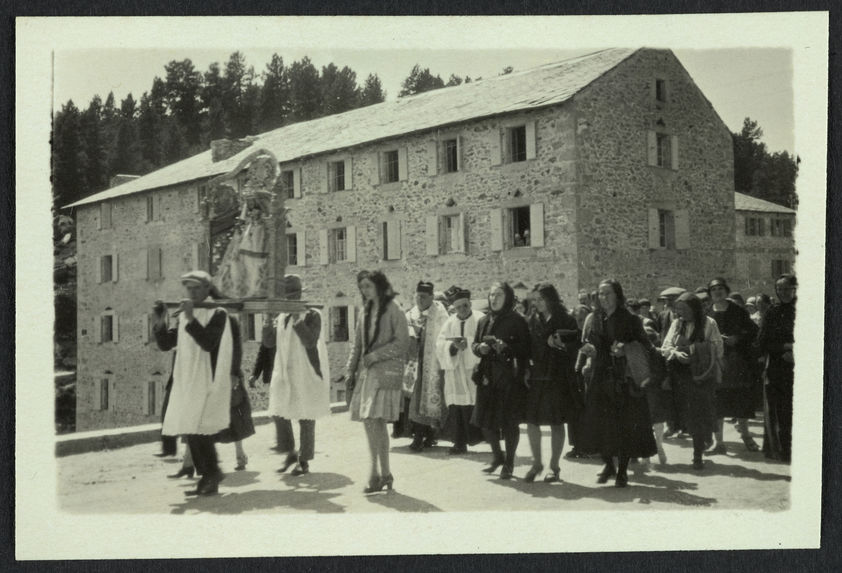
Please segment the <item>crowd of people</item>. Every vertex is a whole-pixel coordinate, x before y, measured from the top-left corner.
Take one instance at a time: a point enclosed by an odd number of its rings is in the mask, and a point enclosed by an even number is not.
[[[727,453],[722,431],[726,419],[735,424],[747,451],[760,451],[747,422],[763,409],[764,433],[762,448],[767,458],[791,461],[794,319],[797,282],[793,275],[783,275],[776,281],[776,303],[763,293],[744,300],[719,276],[692,292],[676,286],[660,292],[661,311],[655,313],[648,299],[628,299],[619,281],[606,278],[592,292],[580,291],[576,307],[567,309],[553,284],[540,282],[520,301],[507,281],[490,284],[484,309],[473,309],[472,292],[456,285],[437,293],[433,284],[422,280],[416,286],[414,306],[404,313],[395,300],[396,294],[383,271],[361,271],[356,278],[362,304],[344,374],[351,420],[362,422],[371,461],[365,494],[393,489],[389,438],[411,437],[410,450],[419,452],[450,440],[449,455],[461,455],[483,440],[491,446],[492,458],[483,472],[513,478],[521,424],[525,424],[532,461],[522,480],[562,481],[560,462],[566,439],[571,444],[566,459],[600,456],[604,464],[596,482],[626,487],[630,462],[667,464],[664,439],[691,439],[693,469],[703,471],[705,457]],[[182,301],[177,327],[169,328],[165,310],[158,304],[154,331],[161,350],[176,349],[163,423],[164,453],[173,453],[175,436],[184,436],[189,454],[176,477],[202,475],[192,495],[214,495],[222,478],[213,442],[226,441],[237,443],[238,470],[246,467],[240,441],[254,432],[241,369],[239,325],[221,308],[194,308],[195,304],[217,295],[208,274],[196,270],[181,277],[188,296]],[[316,420],[329,414],[329,366],[318,309],[282,314],[266,322],[250,385],[260,376],[270,384],[269,411],[276,425],[276,450],[286,456],[278,472],[308,473],[314,456]],[[284,277],[286,298],[299,299],[303,287],[297,275]],[[550,456],[546,469],[542,455],[542,426],[549,426]],[[292,420],[298,420],[299,448],[295,446]]]

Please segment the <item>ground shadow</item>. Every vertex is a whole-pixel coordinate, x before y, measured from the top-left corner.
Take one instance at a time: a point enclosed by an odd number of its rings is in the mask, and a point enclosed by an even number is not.
[[[339,489],[355,483],[349,477],[341,474],[325,472],[315,472],[297,476],[294,476],[288,473],[281,476],[281,479],[285,484],[295,488],[305,488],[316,489],[320,491],[325,490]]]
[[[171,513],[179,515],[194,511],[205,513],[222,514],[240,514],[244,512],[287,508],[297,511],[311,511],[317,513],[343,513],[346,508],[330,500],[341,494],[304,490],[290,490],[286,491],[272,490],[253,490],[241,493],[232,493],[224,490],[224,484],[219,495],[192,497],[186,497],[184,503],[172,505]]]
[[[235,472],[226,473],[225,478],[223,482],[226,487],[240,487],[253,484],[259,481],[256,477],[261,474],[256,471],[233,471]]]
[[[536,498],[542,498],[574,501],[586,498],[597,499],[611,503],[633,503],[650,504],[654,502],[684,506],[701,507],[710,507],[719,501],[715,498],[705,497],[689,493],[677,487],[655,487],[638,482],[636,477],[624,488],[616,488],[609,484],[592,487],[588,487],[564,481],[553,484],[546,484],[542,482],[528,483],[518,480],[496,480],[494,484],[513,489]]]
[[[401,512],[418,512],[422,513],[435,512],[441,512],[442,510],[436,506],[420,499],[405,495],[393,490],[366,496],[367,501]]]

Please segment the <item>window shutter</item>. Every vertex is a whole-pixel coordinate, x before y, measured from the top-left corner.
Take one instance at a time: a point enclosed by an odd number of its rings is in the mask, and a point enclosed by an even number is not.
[[[407,147],[402,147],[398,149],[399,175],[399,180],[406,180],[408,177],[408,168]]]
[[[329,261],[328,252],[328,229],[320,229],[319,232],[319,243],[320,247],[319,256],[319,262],[323,265],[327,265]]]
[[[299,198],[302,196],[301,183],[301,167],[294,167],[292,171],[293,173],[293,198]]]
[[[112,379],[107,382],[109,386],[108,399],[107,409],[112,410],[116,410],[116,380]]]
[[[467,233],[465,213],[463,212],[459,214],[459,242],[460,252],[467,254],[468,250],[467,239]]]
[[[356,306],[350,306],[349,304],[347,313],[348,319],[349,341],[353,343],[356,331],[356,314],[357,310]]]
[[[676,171],[679,167],[679,148],[678,137],[674,135],[670,136],[671,159],[671,168]]]
[[[103,218],[102,203],[100,206],[100,211],[99,216],[97,219],[97,228],[98,230],[102,230],[103,226]]]
[[[149,314],[144,314],[142,317],[142,328],[143,326],[142,340],[145,342],[151,342],[152,338],[150,330],[150,325],[151,323]]]
[[[119,255],[116,253],[112,253],[112,282],[116,283],[118,282],[119,262]]]
[[[306,266],[305,235],[306,231],[301,231],[296,233],[296,246],[297,266]]]
[[[153,197],[154,197],[154,202],[153,219],[159,221],[163,219],[163,212],[162,208],[163,198],[163,193],[155,193]]]
[[[535,203],[530,205],[530,246],[535,247],[544,247],[544,209],[542,203]]]
[[[104,274],[105,257],[100,255],[99,260],[98,278],[97,282],[101,284],[103,282]]]
[[[197,187],[193,195],[194,201],[193,209],[194,213],[199,213],[201,205],[201,188]]]
[[[501,132],[499,128],[492,128],[490,131],[490,139],[489,143],[491,158],[491,165],[499,165],[503,163]]]
[[[657,101],[657,84],[658,78],[653,78],[650,82],[650,97],[651,101]]]
[[[462,162],[462,136],[456,135],[457,155],[457,171],[461,173],[463,169]]]
[[[102,343],[102,315],[98,315],[94,317],[94,339],[97,344]]]
[[[537,152],[537,121],[528,121],[525,126],[526,138],[526,159],[535,159]]]
[[[493,251],[503,251],[503,209],[492,209],[490,212],[490,225],[491,237],[490,246]]]
[[[647,133],[647,164],[650,166],[657,166],[657,136],[655,132],[650,129]]]
[[[442,171],[442,160],[441,155],[443,147],[442,142],[437,139],[434,139],[428,143],[428,160],[431,167],[427,175],[436,175]]]
[[[352,158],[350,157],[344,160],[344,181],[346,190],[351,190],[353,187],[352,162]]]
[[[758,218],[758,235],[761,236],[765,236],[765,218],[760,217],[762,218]]]
[[[152,415],[156,412],[149,412],[149,390],[150,382],[143,382],[142,385],[142,404],[143,410],[146,415]]]
[[[426,218],[426,255],[439,255],[439,241],[438,216],[428,215]]]
[[[376,153],[376,158],[378,169],[378,183],[383,184],[386,172],[384,162],[385,164],[385,153],[383,152]]]
[[[676,249],[686,249],[690,247],[689,218],[688,210],[684,209],[674,211],[675,246]]]
[[[391,260],[396,260],[402,258],[401,243],[401,220],[386,221],[387,239],[387,258]]]
[[[194,243],[192,250],[192,268],[195,270],[200,269],[199,263],[200,255],[200,243]]]
[[[327,193],[329,190],[329,180],[331,176],[331,171],[329,167],[329,162],[320,162],[318,165],[321,172],[319,178],[320,189],[320,193]]]
[[[351,262],[356,262],[356,230],[355,226],[347,226],[346,229],[346,261]]]
[[[115,314],[112,317],[112,338],[113,342],[119,342],[119,316]]]
[[[660,249],[660,222],[658,209],[652,208],[648,208],[648,249]]]

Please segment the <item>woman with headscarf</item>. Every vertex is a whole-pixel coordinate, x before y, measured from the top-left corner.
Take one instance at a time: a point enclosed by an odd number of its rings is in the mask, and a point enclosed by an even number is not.
[[[756,394],[753,384],[754,378],[751,371],[752,349],[757,333],[757,327],[745,310],[736,303],[728,299],[730,289],[725,279],[717,277],[711,280],[708,286],[712,303],[705,313],[716,321],[724,346],[722,382],[716,389],[716,408],[717,420],[712,443],[706,454],[724,454],[726,450],[723,439],[723,419],[733,417],[737,419],[736,427],[748,451],[759,451],[759,447],[752,437],[748,428],[747,419],[755,416]]]
[[[705,316],[701,300],[693,293],[684,293],[676,300],[675,309],[677,314],[664,338],[661,351],[666,360],[675,403],[679,416],[692,438],[693,446],[692,464],[695,469],[703,469],[702,453],[715,425],[714,388],[719,375],[719,362],[722,356],[722,340],[716,323],[712,318]],[[706,360],[707,364],[697,364]]]
[[[598,477],[598,483],[603,484],[615,476],[615,487],[624,487],[628,484],[627,467],[631,457],[650,457],[657,452],[645,396],[628,372],[624,346],[636,341],[648,352],[651,348],[651,344],[643,329],[640,318],[630,313],[625,307],[625,298],[620,283],[612,279],[605,279],[598,286],[599,307],[586,321],[581,352],[588,358],[582,373],[591,376],[583,424],[584,429],[580,445],[587,451],[598,451],[606,464]],[[615,455],[618,459],[618,466],[613,465]]]
[[[364,301],[363,320],[358,321],[352,349],[346,368],[347,387],[352,394],[350,405],[351,420],[363,422],[369,447],[371,462],[370,479],[363,493],[374,493],[386,488],[391,490],[394,482],[389,463],[389,437],[387,423],[398,419],[403,402],[402,383],[409,339],[407,322],[404,314],[393,300],[395,295],[386,276],[380,271],[362,272],[357,275],[359,289]]]
[[[559,482],[559,462],[565,438],[564,423],[571,420],[574,409],[573,391],[575,380],[574,368],[579,344],[579,332],[576,322],[564,306],[555,287],[549,283],[538,283],[533,290],[533,299],[536,312],[529,317],[531,362],[528,379],[525,420],[527,424],[527,433],[534,463],[523,480],[533,482],[536,476],[543,471],[541,451],[541,425],[549,425],[551,429],[551,445],[550,472],[545,476],[544,482]]]
[[[519,440],[519,424],[522,420],[526,393],[523,379],[530,353],[529,330],[526,320],[514,310],[516,294],[507,282],[495,282],[491,287],[488,297],[489,313],[480,320],[471,349],[480,359],[473,376],[477,389],[476,403],[470,423],[483,429],[483,437],[491,445],[493,456],[491,465],[482,471],[492,473],[502,466],[500,478],[509,480],[513,474],[515,454]],[[500,446],[501,431],[505,442],[505,458]]]

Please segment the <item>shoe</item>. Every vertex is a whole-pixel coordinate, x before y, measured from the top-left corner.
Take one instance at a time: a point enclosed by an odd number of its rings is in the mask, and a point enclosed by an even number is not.
[[[282,467],[277,470],[277,473],[282,473],[286,472],[288,468],[298,462],[298,455],[294,453],[287,454],[287,456]]]
[[[628,482],[628,478],[626,473],[617,474],[615,481],[615,487],[622,488],[627,486]]]
[[[426,448],[431,448],[437,446],[438,442],[434,439],[429,437],[423,440],[423,447]]]
[[[692,437],[687,433],[682,430],[678,432],[675,436],[676,439],[686,439]]]
[[[607,483],[610,478],[617,475],[615,467],[613,465],[607,466],[598,474],[597,484],[603,484]]]
[[[700,458],[694,458],[692,462],[692,468],[696,470],[700,470],[704,469],[704,461]]]
[[[409,447],[412,451],[419,452],[423,450],[424,444],[423,440],[420,436],[416,436],[413,440]]]
[[[713,446],[705,450],[704,453],[706,455],[713,455],[726,454],[727,452],[726,448],[724,444],[720,443]]]
[[[468,453],[467,447],[463,445],[459,446],[454,445],[453,447],[449,448],[448,453],[450,455],[455,455],[464,454]]]
[[[756,452],[760,451],[760,447],[754,440],[751,436],[746,436],[741,439],[749,452]]]
[[[161,452],[153,454],[155,457],[164,458],[162,457],[175,456],[176,452]]]
[[[309,467],[308,463],[304,461],[300,461],[293,469],[291,472],[291,476],[297,476],[304,475],[309,473]]]
[[[381,491],[382,485],[382,480],[379,475],[375,475],[370,478],[368,485],[364,488],[363,493],[368,494],[373,493]]]
[[[177,473],[166,476],[172,479],[177,479],[185,476],[189,478],[193,477],[195,472],[195,468],[191,466],[186,468],[182,467]]]
[[[393,488],[394,479],[391,473],[381,479],[381,489],[385,487],[386,491],[391,491]]]
[[[220,472],[213,475],[207,479],[206,483],[202,486],[197,487],[198,495],[204,496],[209,495],[213,495],[218,493],[218,486],[220,482],[224,479],[224,475]]]
[[[503,467],[501,471],[500,478],[506,480],[511,479],[513,475],[513,466],[507,464],[503,464]]]
[[[537,475],[543,471],[543,465],[537,465],[539,466],[534,466],[528,471],[524,477],[524,481],[527,483],[533,483]]]
[[[567,459],[572,459],[579,458],[580,456],[579,452],[574,448],[566,454],[563,456]]]
[[[501,455],[501,457],[495,457],[492,462],[491,465],[483,469],[482,471],[489,474],[494,473],[498,468],[504,464],[504,460]]]
[[[667,461],[667,457],[665,453],[663,452],[659,452],[658,455],[658,463],[661,465],[666,465]]]
[[[245,456],[242,458],[237,460],[237,466],[235,466],[235,471],[240,471],[245,470],[248,462],[248,458],[249,457]]]
[[[544,483],[553,483],[561,481],[559,476],[560,470],[559,468],[551,468],[551,471],[545,475],[543,479]]]
[[[664,433],[664,439],[669,439],[674,437],[678,432],[679,431],[672,429],[674,430],[669,430]]]

